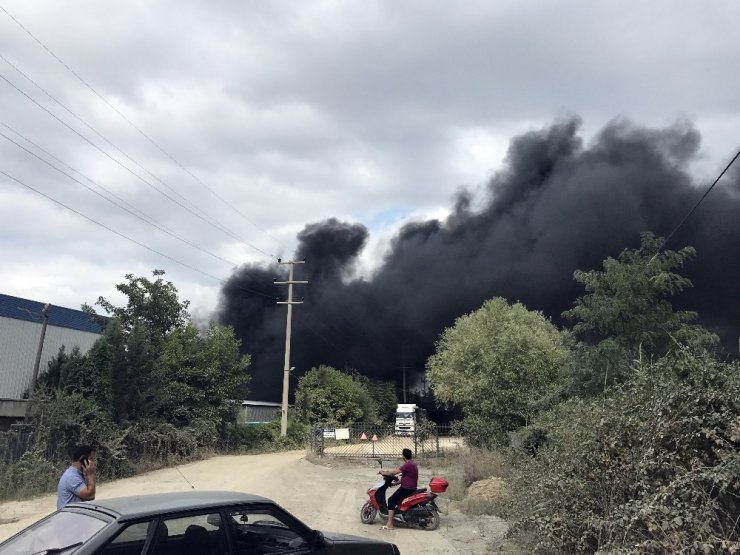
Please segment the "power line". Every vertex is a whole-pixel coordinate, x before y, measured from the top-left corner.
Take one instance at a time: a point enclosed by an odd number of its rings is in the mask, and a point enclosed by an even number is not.
[[[667,237],[663,244],[664,247],[676,232],[678,231],[693,213],[704,200],[715,186],[740,156],[740,151],[738,151],[732,159],[726,166],[697,202]]]
[[[266,298],[274,302],[278,300],[278,297],[264,293],[258,291],[253,289],[248,288],[238,285],[231,284],[230,287],[255,294]]]
[[[140,214],[152,220],[155,219],[146,214],[135,206],[98,183],[83,173],[63,161],[35,142],[26,137],[17,130],[5,122],[0,121],[0,125],[4,127],[26,142],[45,154],[47,156],[64,166],[71,171],[80,175],[87,180],[105,191],[110,195],[131,208]],[[167,230],[166,226],[162,226]]]
[[[210,221],[161,190],[138,174],[132,170],[127,166],[94,143],[78,131],[72,127],[9,80],[5,76],[0,73],[0,78],[26,98],[90,145],[145,184],[159,193],[169,200],[216,229],[230,236],[236,240],[270,258],[275,258],[273,255],[245,241],[223,226]]]
[[[117,231],[110,227],[86,215],[20,180],[0,169],[1,174],[22,186],[42,196],[60,206],[67,209],[90,222],[103,228],[118,236],[127,240],[158,255],[174,262],[184,267],[213,279],[223,284],[224,280],[194,267],[173,257],[152,248],[145,244]]]
[[[44,94],[109,145],[119,152],[126,158],[151,177],[167,188],[185,202],[213,222],[217,221],[200,208],[190,201],[173,187],[151,172],[134,158],[111,141],[82,118],[55,97],[15,64],[0,53],[0,58],[7,64]]]
[[[115,112],[150,143],[192,178],[219,200],[276,243],[279,247],[283,248],[279,241],[266,231],[261,228],[248,217],[216,192],[182,164],[135,124],[124,114],[119,110],[82,77],[69,66],[27,28],[11,14],[0,4],[0,9],[50,55],[65,68],[96,96]]]
[[[140,220],[184,243],[232,266],[237,266],[239,265],[214,253],[194,243],[174,232],[154,222],[153,218],[138,210],[142,215],[140,215],[111,199],[83,183],[68,173],[54,165],[18,143],[0,131],[1,136],[27,153],[85,188],[91,192],[97,195]],[[126,202],[103,186],[73,168],[69,167],[74,171],[78,173],[108,193],[121,201]],[[1,126],[10,127],[1,121],[0,121]]]

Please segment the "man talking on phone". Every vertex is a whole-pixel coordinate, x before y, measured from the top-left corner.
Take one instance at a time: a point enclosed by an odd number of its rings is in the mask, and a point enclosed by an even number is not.
[[[58,482],[57,510],[72,502],[95,500],[95,454],[93,448],[88,445],[80,445],[73,450],[71,463]]]

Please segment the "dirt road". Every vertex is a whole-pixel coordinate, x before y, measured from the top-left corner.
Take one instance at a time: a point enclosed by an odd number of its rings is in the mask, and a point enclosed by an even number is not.
[[[439,502],[443,513],[438,531],[400,529],[390,532],[381,531],[379,521],[372,525],[363,525],[359,520],[359,511],[366,497],[365,490],[377,479],[376,468],[360,464],[355,466],[344,463],[335,467],[315,465],[305,460],[305,452],[297,452],[218,457],[177,467],[160,470],[131,478],[98,484],[98,499],[138,494],[190,490],[184,477],[200,490],[230,490],[252,493],[271,498],[312,527],[386,540],[396,543],[403,555],[428,554],[460,554],[473,555],[485,553],[487,543],[499,540],[505,531],[505,523],[494,517],[469,518],[456,511],[449,511],[449,504],[443,499]],[[0,541],[55,509],[55,494],[30,500],[0,504]],[[431,476],[421,465],[420,483],[427,483]]]

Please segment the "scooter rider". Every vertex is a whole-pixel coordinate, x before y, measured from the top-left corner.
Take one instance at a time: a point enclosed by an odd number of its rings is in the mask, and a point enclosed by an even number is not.
[[[382,526],[381,529],[386,530],[392,530],[394,527],[393,522],[394,512],[401,501],[415,492],[417,488],[418,478],[418,468],[413,458],[413,454],[410,449],[406,448],[402,450],[402,455],[405,463],[398,468],[389,470],[381,470],[379,473],[384,476],[396,476],[401,473],[400,486],[391,496],[388,500],[388,517],[386,525]]]

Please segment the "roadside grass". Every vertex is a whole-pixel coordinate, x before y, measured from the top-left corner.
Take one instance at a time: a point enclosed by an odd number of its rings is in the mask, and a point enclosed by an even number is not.
[[[229,435],[228,440],[214,446],[203,446],[193,449],[181,449],[177,443],[171,443],[167,449],[145,449],[135,458],[118,453],[116,461],[99,456],[99,468],[97,474],[99,480],[110,480],[138,475],[153,471],[198,461],[220,455],[259,454],[301,449],[307,445],[301,427],[288,429],[293,432],[288,438],[279,437],[279,422],[276,432],[276,425],[268,424],[258,427],[239,426]],[[51,493],[55,491],[60,477],[69,464],[67,460],[51,460],[38,449],[31,449],[18,460],[9,465],[0,458],[0,501],[17,501]],[[180,434],[187,438],[189,430],[183,429]]]
[[[10,465],[4,464],[0,465],[0,501],[17,500],[25,499],[41,495],[54,490],[61,473],[54,465],[36,452],[27,452],[14,464]]]

